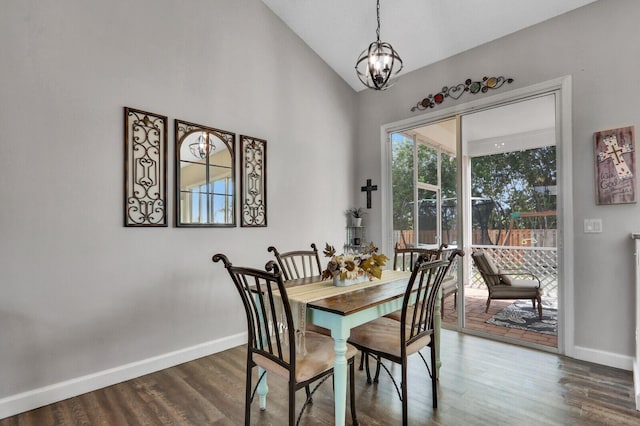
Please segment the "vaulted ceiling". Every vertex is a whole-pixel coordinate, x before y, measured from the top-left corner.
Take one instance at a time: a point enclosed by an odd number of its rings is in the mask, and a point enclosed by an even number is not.
[[[404,62],[404,68],[401,74],[420,68],[593,2],[594,0],[381,0],[381,40],[389,43],[397,50]],[[266,5],[287,24],[290,28],[356,91],[364,89],[357,77],[354,69],[356,58],[376,38],[376,0],[262,0]]]

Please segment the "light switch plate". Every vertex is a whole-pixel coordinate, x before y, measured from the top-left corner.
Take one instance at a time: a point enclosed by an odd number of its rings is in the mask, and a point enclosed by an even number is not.
[[[594,219],[584,219],[584,233],[601,233],[602,231],[602,219],[598,218]]]

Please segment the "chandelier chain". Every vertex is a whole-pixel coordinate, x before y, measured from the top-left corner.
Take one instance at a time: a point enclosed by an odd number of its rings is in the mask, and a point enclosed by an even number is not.
[[[380,42],[380,2],[381,1],[377,0],[377,28],[376,32],[377,38],[377,42]]]
[[[398,54],[389,43],[380,41],[381,18],[380,20],[380,0],[376,0],[376,18],[377,16],[376,40],[367,47],[358,57],[355,68],[357,76],[366,87],[376,90],[384,90],[392,85],[388,83],[391,77],[398,74],[402,68],[402,60]]]

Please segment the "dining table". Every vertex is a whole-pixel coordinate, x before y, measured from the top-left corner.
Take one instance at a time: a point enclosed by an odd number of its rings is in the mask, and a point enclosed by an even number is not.
[[[348,363],[346,356],[347,344],[351,329],[378,318],[401,309],[411,272],[385,270],[380,278],[346,287],[336,287],[332,280],[323,280],[318,276],[285,281],[288,299],[294,311],[302,309],[302,324],[297,325],[304,330],[305,322],[329,329],[334,342],[334,399],[335,425],[340,426],[345,424],[347,393]],[[440,297],[437,296],[434,317],[434,330],[436,346],[436,368],[440,367],[440,350],[439,346],[441,325],[440,308]],[[257,392],[259,396],[261,408],[266,408],[267,383],[264,379],[258,387]]]

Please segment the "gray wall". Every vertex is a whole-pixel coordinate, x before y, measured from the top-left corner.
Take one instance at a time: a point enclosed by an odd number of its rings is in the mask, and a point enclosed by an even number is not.
[[[359,160],[357,183],[371,177],[375,183],[380,182],[380,125],[424,114],[409,109],[428,94],[437,92],[442,86],[462,82],[468,78],[499,75],[515,78],[515,82],[495,93],[524,87],[567,75],[572,75],[573,91],[573,138],[572,142],[573,172],[575,298],[569,301],[575,308],[575,348],[566,348],[577,356],[607,362],[621,357],[630,367],[630,357],[633,353],[634,325],[633,248],[629,233],[640,230],[640,209],[638,205],[595,206],[593,152],[593,133],[599,130],[632,125],[638,128],[640,107],[640,65],[638,20],[640,16],[640,2],[633,0],[603,0],[403,76],[393,88],[383,93],[368,91],[359,93],[358,143]],[[374,195],[374,209],[369,216],[372,238],[381,240],[380,197]],[[584,218],[603,218],[603,234],[583,234]],[[441,108],[475,100],[481,95],[467,95],[456,101],[448,100]],[[430,40],[425,43],[438,43],[438,40]]]
[[[214,252],[225,252],[234,263],[262,267],[271,255],[266,249],[272,243],[285,251],[327,241],[340,246],[344,240],[345,210],[352,202],[356,94],[259,0],[210,1],[136,0],[67,0],[61,1],[3,0],[0,16],[0,287],[0,413],[6,397],[208,342],[215,342],[246,331],[244,315],[237,294],[221,265],[210,262]],[[169,220],[173,220],[173,122],[175,118],[268,139],[268,227],[223,229],[123,228],[123,110],[124,105],[169,116]]]

